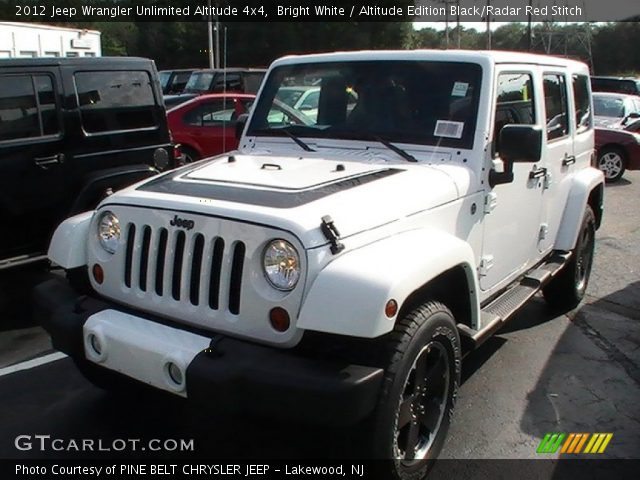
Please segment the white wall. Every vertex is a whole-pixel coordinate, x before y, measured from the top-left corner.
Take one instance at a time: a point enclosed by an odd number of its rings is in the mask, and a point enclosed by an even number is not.
[[[7,22],[0,22],[0,58],[32,57],[101,56],[101,35],[99,31],[73,29],[27,23]]]

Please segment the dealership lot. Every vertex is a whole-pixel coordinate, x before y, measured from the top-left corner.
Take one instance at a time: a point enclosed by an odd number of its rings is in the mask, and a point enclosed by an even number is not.
[[[535,449],[546,432],[610,432],[614,434],[605,454],[608,458],[640,458],[640,257],[640,209],[636,206],[640,193],[640,172],[629,172],[621,182],[606,189],[604,225],[598,233],[597,251],[587,302],[576,311],[559,316],[549,311],[542,299],[537,299],[515,317],[502,331],[466,359],[454,422],[442,455],[446,458],[536,458]],[[3,406],[0,413],[0,458],[95,457],[95,452],[78,452],[73,449],[40,451],[35,441],[32,448],[16,449],[15,438],[21,435],[44,435],[64,439],[90,439],[109,447],[117,439],[140,439],[139,446],[148,445],[151,440],[193,440],[194,450],[183,452],[169,448],[152,453],[157,456],[189,456],[228,458],[305,458],[345,456],[357,433],[299,424],[283,426],[276,420],[215,412],[215,398],[211,398],[211,411],[196,411],[177,398],[152,394],[120,397],[106,394],[86,383],[68,358],[53,356],[47,336],[28,315],[29,289],[45,275],[13,272],[4,276],[0,290],[0,394]],[[148,450],[126,448],[122,453],[100,451],[100,455],[124,455],[132,458],[149,454]]]

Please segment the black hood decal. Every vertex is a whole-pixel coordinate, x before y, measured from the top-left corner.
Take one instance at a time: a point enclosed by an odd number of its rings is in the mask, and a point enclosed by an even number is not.
[[[247,204],[278,208],[292,208],[312,202],[321,198],[399,173],[402,169],[389,168],[352,177],[338,181],[299,191],[289,191],[246,188],[209,182],[190,182],[174,180],[184,172],[178,172],[172,175],[162,175],[136,188],[140,191],[171,194]]]

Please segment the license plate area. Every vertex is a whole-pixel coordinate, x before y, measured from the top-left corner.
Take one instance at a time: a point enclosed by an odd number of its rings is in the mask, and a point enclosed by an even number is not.
[[[85,355],[87,359],[101,366],[120,373],[157,388],[162,389],[183,397],[187,397],[187,383],[186,374],[187,368],[197,354],[209,347],[211,339],[185,331],[163,325],[125,313],[109,309],[97,313],[88,318],[83,327],[83,339]]]

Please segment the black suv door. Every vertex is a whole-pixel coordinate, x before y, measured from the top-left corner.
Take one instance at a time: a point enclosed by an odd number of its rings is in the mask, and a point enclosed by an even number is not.
[[[69,186],[71,177],[64,153],[62,120],[59,107],[62,99],[62,87],[57,66],[46,67],[40,66],[32,68],[4,69],[0,75],[0,176],[0,221],[2,225],[0,239],[0,258],[8,259],[39,250],[36,246],[42,243],[42,239],[49,237],[71,196]]]

